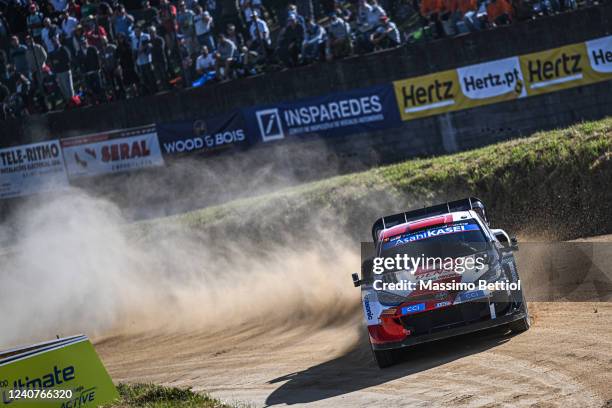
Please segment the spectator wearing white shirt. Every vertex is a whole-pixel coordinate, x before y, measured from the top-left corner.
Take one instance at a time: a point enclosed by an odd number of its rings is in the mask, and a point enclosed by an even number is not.
[[[235,63],[238,51],[236,45],[221,32],[218,36],[218,45],[216,55],[216,77],[220,80],[222,80],[230,78],[232,68],[234,63]]]
[[[310,19],[306,24],[306,28],[302,53],[304,60],[304,62],[309,63],[319,60],[323,53],[325,45],[326,37],[325,29],[318,24],[314,19]]]
[[[370,27],[374,28],[378,27],[381,23],[381,17],[386,15],[385,10],[378,4],[377,0],[370,0],[370,7],[366,13],[367,17],[367,22]]]
[[[213,54],[209,52],[209,48],[205,45],[201,47],[201,51],[200,55],[196,58],[196,73],[200,76],[208,73],[215,70],[216,66],[216,62]]]
[[[380,20],[381,24],[370,37],[370,40],[376,50],[376,48],[382,49],[396,47],[401,45],[401,38],[400,33],[395,23],[394,23],[386,16],[381,16]]]
[[[263,51],[262,54],[264,55],[268,55],[271,44],[270,33],[267,23],[263,19],[259,18],[258,13],[254,13],[252,22],[249,28],[249,31],[251,38],[249,42],[250,48],[258,52]]]
[[[338,12],[334,12],[330,14],[331,20],[327,30],[327,49],[326,51],[328,60],[346,57],[353,52],[353,46],[351,38],[351,33],[350,26],[344,19],[340,18]]]
[[[156,92],[156,81],[152,63],[152,46],[150,36],[149,34],[143,32],[141,27],[137,26],[134,31],[134,34],[132,38],[132,49],[136,57],[136,66],[138,71],[143,92],[148,94]]]
[[[201,46],[206,45],[210,51],[214,51],[215,47],[215,44],[212,30],[214,26],[214,22],[212,17],[208,11],[203,11],[202,7],[198,5],[195,8],[195,14],[194,18],[196,37],[199,45]]]

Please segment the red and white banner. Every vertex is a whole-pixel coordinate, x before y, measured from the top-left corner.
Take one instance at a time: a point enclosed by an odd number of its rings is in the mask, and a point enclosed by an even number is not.
[[[162,156],[155,125],[114,131],[60,140],[62,148],[68,176],[72,178],[130,171],[164,165],[164,161]]]

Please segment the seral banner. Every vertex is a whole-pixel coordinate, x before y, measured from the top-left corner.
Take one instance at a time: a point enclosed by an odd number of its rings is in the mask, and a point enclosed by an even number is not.
[[[68,176],[71,178],[129,171],[164,165],[155,125],[123,130],[119,130],[61,140]]]
[[[45,142],[0,149],[0,198],[6,198],[17,197],[32,194],[59,190],[68,186],[68,180],[66,174],[60,145],[58,141],[49,141]]]
[[[86,336],[76,336],[0,353],[0,407],[59,408],[94,408],[113,401],[119,397],[117,391],[92,345]]]

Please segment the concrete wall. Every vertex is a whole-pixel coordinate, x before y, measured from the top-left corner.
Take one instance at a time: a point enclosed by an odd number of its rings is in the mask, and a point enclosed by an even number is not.
[[[400,49],[313,66],[273,73],[212,86],[69,111],[8,121],[0,125],[0,145],[4,146],[166,121],[203,117],[235,108],[282,101],[389,82],[395,80],[495,59],[537,51],[608,35],[612,29],[612,5],[606,5],[460,37],[407,46]],[[406,157],[430,155],[472,148],[512,137],[529,134],[536,130],[562,126],[582,120],[600,118],[612,112],[612,81],[600,84],[407,122],[399,129],[318,141],[317,148],[321,146],[339,158],[350,158],[366,164],[394,161]],[[290,155],[292,148],[281,143],[276,149]]]

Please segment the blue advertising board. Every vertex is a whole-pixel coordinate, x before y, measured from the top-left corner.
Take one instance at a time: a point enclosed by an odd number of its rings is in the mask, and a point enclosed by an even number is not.
[[[251,142],[248,138],[243,116],[240,111],[234,111],[227,114],[219,115],[207,118],[158,124],[157,129],[159,140],[163,155],[172,155],[194,153],[211,153],[228,150],[243,149],[248,148]]]
[[[330,94],[324,96],[243,109],[248,134],[258,142],[269,142],[298,137],[317,135],[324,136],[332,136],[366,132],[401,126],[401,121],[392,84],[377,86]]]

